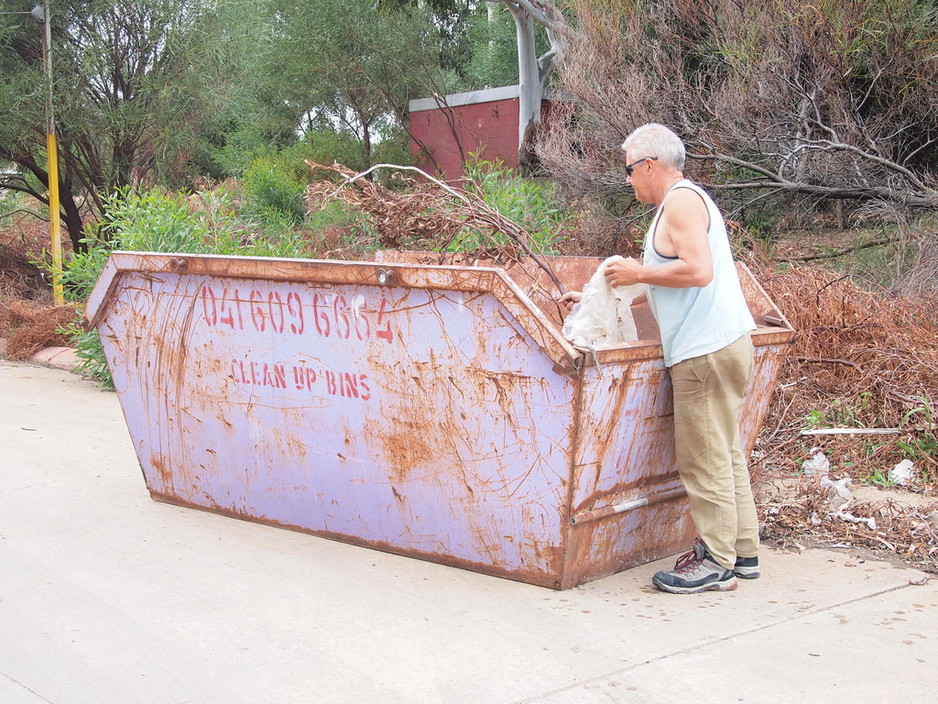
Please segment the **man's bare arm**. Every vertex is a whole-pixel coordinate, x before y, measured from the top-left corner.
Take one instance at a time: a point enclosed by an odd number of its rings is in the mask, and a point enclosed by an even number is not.
[[[606,278],[613,287],[638,283],[676,288],[699,287],[708,285],[714,276],[708,236],[708,214],[702,199],[695,193],[687,189],[677,189],[668,196],[659,226],[663,235],[660,249],[673,251],[676,259],[664,265],[647,266],[634,259],[628,259],[610,264],[606,270]]]

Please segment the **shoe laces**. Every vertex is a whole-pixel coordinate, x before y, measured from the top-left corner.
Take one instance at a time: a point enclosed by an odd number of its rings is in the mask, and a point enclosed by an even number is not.
[[[694,570],[702,563],[703,559],[698,557],[696,550],[692,549],[686,553],[682,554],[677,560],[675,564],[675,571],[683,574]]]

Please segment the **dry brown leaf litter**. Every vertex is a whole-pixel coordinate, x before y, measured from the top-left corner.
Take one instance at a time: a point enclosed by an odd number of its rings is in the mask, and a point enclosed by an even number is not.
[[[15,360],[27,360],[38,351],[51,346],[66,346],[70,344],[68,337],[60,332],[62,328],[74,322],[78,311],[74,305],[67,305],[56,307],[45,307],[32,302],[13,299],[0,300],[0,338],[8,335],[5,356]]]
[[[938,498],[938,458],[935,454],[935,405],[938,395],[938,330],[928,310],[935,302],[899,297],[886,292],[876,293],[863,289],[839,272],[815,267],[798,267],[782,273],[772,271],[763,261],[752,264],[765,288],[798,332],[782,369],[752,465],[766,537],[788,542],[847,543],[893,553],[938,572],[938,500],[914,506],[905,501],[851,501],[847,508],[852,516],[876,520],[876,528],[846,520],[832,511],[827,490],[811,479],[805,478],[795,490],[777,496],[766,490],[773,477],[798,475],[803,460],[819,450],[831,460],[830,478],[850,477],[854,485],[888,479],[890,470],[913,449],[917,481],[907,489],[896,488],[896,496],[913,491],[927,499]],[[811,425],[859,428],[897,428],[898,433],[882,435],[801,435]]]
[[[785,546],[803,548],[811,546],[855,546],[896,555],[930,572],[938,571],[938,501],[910,504],[890,498],[874,501],[852,501],[838,511],[831,502],[829,492],[816,478],[801,480],[793,491],[774,493],[763,484],[758,505],[763,537]]]

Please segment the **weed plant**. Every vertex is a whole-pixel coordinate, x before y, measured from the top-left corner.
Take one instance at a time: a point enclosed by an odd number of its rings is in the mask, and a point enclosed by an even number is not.
[[[77,324],[72,324],[61,331],[69,336],[75,347],[75,353],[78,360],[77,371],[84,376],[97,380],[102,388],[109,390],[114,390],[114,383],[105,356],[97,330],[86,330]]]
[[[560,203],[555,185],[547,181],[527,178],[518,175],[501,161],[490,162],[474,158],[466,163],[466,173],[471,189],[490,206],[510,220],[522,226],[531,236],[532,249],[536,252],[546,254],[558,254],[557,246],[562,240],[572,221],[572,214]],[[482,232],[469,228],[453,240],[446,251],[469,251],[487,246],[509,244],[508,237],[500,233]]]
[[[272,159],[262,158],[254,161],[245,172],[244,183],[246,193],[245,214],[260,221],[272,220],[276,221],[283,220],[295,224],[302,222],[305,217],[303,204],[304,184],[281,167]]]

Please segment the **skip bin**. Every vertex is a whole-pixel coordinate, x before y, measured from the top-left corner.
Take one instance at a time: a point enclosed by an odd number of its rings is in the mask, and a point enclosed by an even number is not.
[[[641,341],[594,353],[575,348],[560,335],[561,318],[541,271],[535,267],[448,259],[425,253],[380,253],[376,261],[354,262],[113,252],[86,307],[87,323],[98,328],[147,488],[152,498],[557,589],[568,588],[685,549],[694,535],[673,452],[671,390],[651,316],[636,315]],[[743,412],[742,442],[748,455],[768,405],[776,376],[793,331],[749,272],[740,266],[741,280],[759,329],[753,333],[756,356],[754,376]],[[553,257],[548,263],[571,288],[586,283],[600,259]]]

